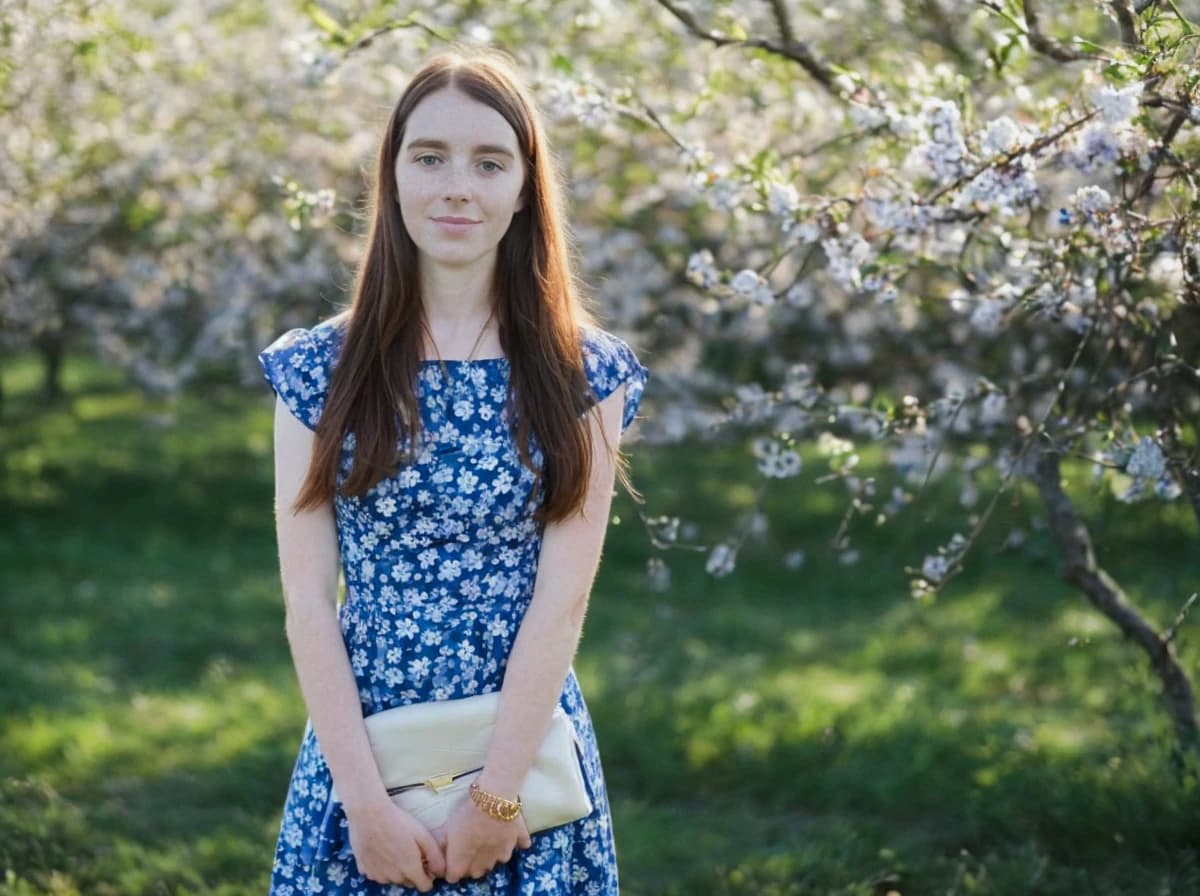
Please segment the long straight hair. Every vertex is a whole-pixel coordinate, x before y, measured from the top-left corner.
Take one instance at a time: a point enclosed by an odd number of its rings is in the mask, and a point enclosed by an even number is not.
[[[574,249],[565,221],[560,169],[546,138],[536,103],[508,56],[495,50],[457,48],[434,55],[417,71],[395,105],[382,138],[368,213],[371,220],[364,259],[356,274],[352,304],[333,319],[346,333],[316,433],[311,463],[294,507],[309,510],[334,499],[341,443],[348,431],[355,434],[354,462],[340,490],[344,496],[359,496],[412,460],[422,427],[416,390],[426,318],[420,290],[417,247],[405,227],[397,200],[395,163],[411,113],[425,97],[451,87],[499,112],[513,129],[526,166],[525,201],[498,246],[493,291],[500,343],[509,361],[509,417],[522,464],[535,473],[534,495],[540,483],[545,495],[533,516],[542,523],[567,519],[583,507],[590,477],[593,446],[586,411],[590,393],[582,351],[581,326],[595,326],[595,317],[582,295],[573,266]],[[624,487],[636,498],[625,457],[617,450],[617,472]],[[529,439],[533,432],[543,452],[542,469],[533,464]],[[401,455],[397,443],[407,436],[408,449]]]

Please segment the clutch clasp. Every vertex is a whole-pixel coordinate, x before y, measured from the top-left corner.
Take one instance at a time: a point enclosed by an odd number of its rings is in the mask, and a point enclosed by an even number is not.
[[[425,780],[424,785],[437,793],[448,787],[454,782],[455,776],[449,773],[433,776]]]

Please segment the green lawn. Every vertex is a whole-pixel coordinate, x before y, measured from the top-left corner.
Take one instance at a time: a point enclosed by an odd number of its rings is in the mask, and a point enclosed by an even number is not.
[[[1021,555],[982,548],[947,592],[928,605],[910,599],[902,569],[948,539],[952,491],[934,492],[891,527],[854,526],[863,561],[843,567],[825,546],[843,510],[830,487],[814,485],[821,459],[810,456],[803,476],[774,485],[768,505],[774,524],[764,541],[746,545],[736,574],[718,581],[703,572],[704,554],[671,551],[672,588],[661,595],[647,590],[642,571],[652,552],[629,497],[620,494],[577,665],[595,719],[613,800],[623,891],[627,896],[717,894],[1200,894],[1200,787],[1170,773],[1167,729],[1143,658],[1057,579],[1053,547],[1041,532]],[[0,430],[0,873],[3,894],[265,894],[282,801],[305,718],[284,635],[272,520],[269,394],[218,393],[151,408],[109,373],[77,360],[66,368],[70,400],[49,408],[31,392],[36,370],[23,360],[2,371],[9,403]],[[1180,505],[1170,511],[1091,498],[1101,559],[1160,624],[1200,585],[1197,526]],[[703,542],[714,538],[752,496],[751,455],[734,447],[636,448],[634,473],[651,511],[695,520]],[[1194,619],[1181,632],[1180,651],[1192,675],[1200,680],[1200,652]],[[788,571],[777,557],[793,547],[808,552],[803,569]],[[1021,512],[1007,503],[988,533],[1001,536]]]

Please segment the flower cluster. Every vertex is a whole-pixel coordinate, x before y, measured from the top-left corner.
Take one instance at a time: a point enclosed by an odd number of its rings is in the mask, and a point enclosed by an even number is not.
[[[802,461],[798,453],[792,448],[783,446],[775,439],[761,437],[753,441],[752,450],[757,459],[759,472],[767,478],[789,478],[798,474],[802,467]]]
[[[760,305],[770,305],[774,303],[775,296],[768,282],[758,272],[751,269],[743,269],[733,276],[730,285],[735,293]]]
[[[873,253],[870,244],[857,233],[850,233],[839,238],[828,238],[820,241],[827,258],[827,271],[838,284],[848,291],[854,292],[862,288],[863,282],[862,268],[871,258]]]
[[[1166,458],[1158,442],[1149,436],[1141,436],[1131,449],[1118,445],[1114,453],[1117,458],[1126,455],[1123,472],[1132,479],[1127,488],[1116,495],[1121,502],[1130,503],[1148,498],[1152,494],[1163,500],[1173,500],[1181,495],[1181,489],[1170,473]]]
[[[967,146],[961,130],[961,116],[957,105],[949,100],[930,98],[922,110],[922,123],[926,130],[926,140],[914,149],[908,160],[908,164],[929,173],[938,184],[952,182],[966,173]]]

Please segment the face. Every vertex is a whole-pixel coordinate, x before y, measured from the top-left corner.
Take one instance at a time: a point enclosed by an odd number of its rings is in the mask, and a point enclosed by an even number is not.
[[[406,124],[403,141],[395,162],[397,196],[403,221],[424,263],[451,268],[467,268],[495,264],[497,246],[508,229],[513,215],[523,207],[521,195],[526,173],[515,132],[499,112],[451,87],[427,95],[412,111]]]

